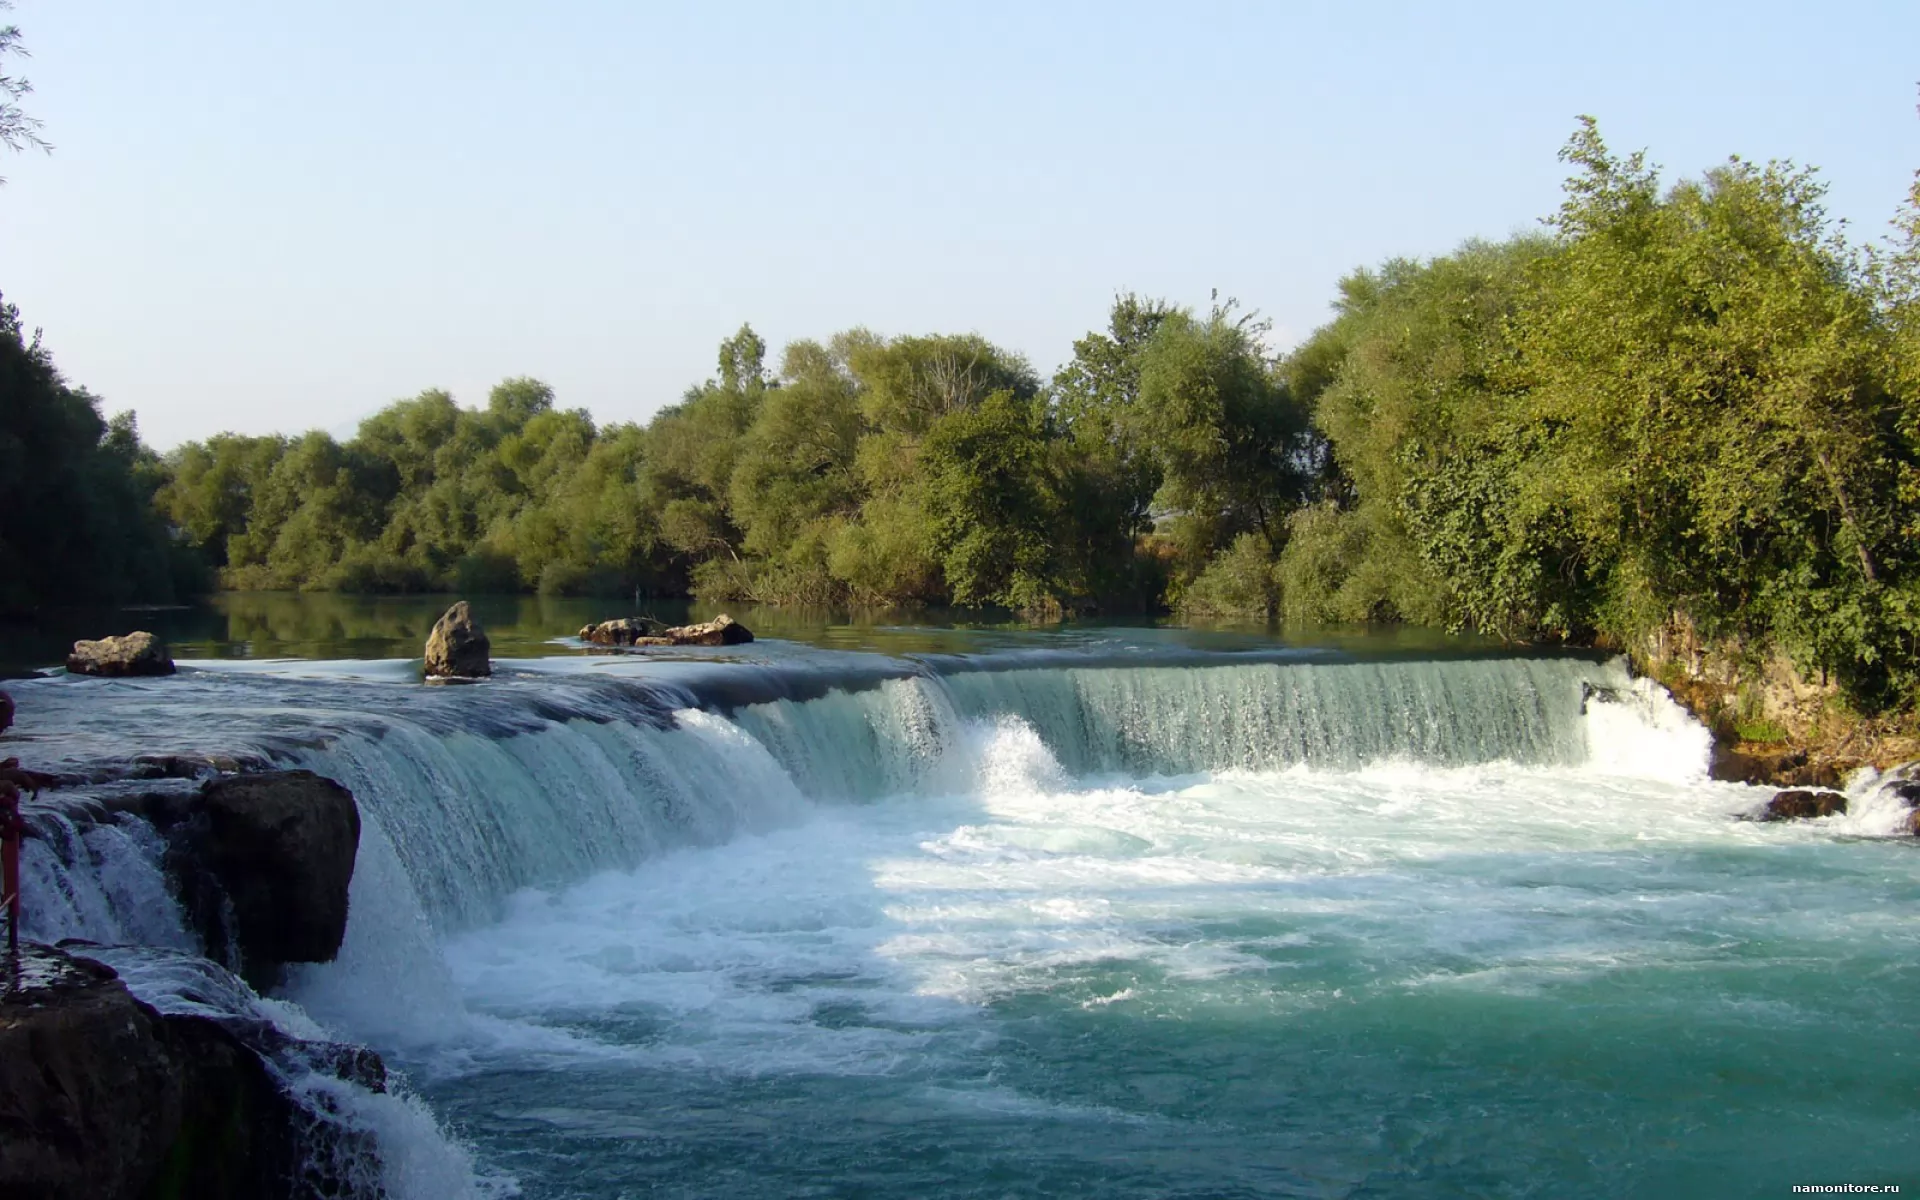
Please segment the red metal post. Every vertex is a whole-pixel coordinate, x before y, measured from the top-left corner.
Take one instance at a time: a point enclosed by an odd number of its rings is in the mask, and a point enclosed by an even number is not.
[[[19,857],[24,824],[19,812],[20,792],[12,782],[0,782],[0,895],[4,896],[8,919],[8,948],[10,954],[17,954],[21,903]]]

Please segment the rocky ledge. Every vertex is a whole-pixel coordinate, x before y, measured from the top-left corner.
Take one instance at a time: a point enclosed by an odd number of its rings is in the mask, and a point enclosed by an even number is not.
[[[127,777],[102,783],[75,776],[32,775],[35,786],[57,788],[36,805],[25,806],[29,835],[55,836],[60,825],[35,821],[37,811],[53,812],[82,827],[126,813],[148,821],[166,840],[164,864],[182,908],[212,958],[264,991],[279,982],[285,964],[334,960],[344,939],[361,826],[356,802],[347,787],[306,770],[254,770],[210,775],[222,763],[176,756],[146,756]],[[225,766],[250,766],[226,760]]]
[[[0,963],[0,1195],[58,1200],[163,1197],[246,1200],[261,1197],[354,1197],[372,1194],[358,1177],[378,1174],[361,1167],[372,1150],[341,1127],[328,1127],[294,1099],[272,1063],[293,1057],[374,1091],[384,1090],[384,1068],[375,1054],[362,1048],[299,1042],[269,1030],[238,1030],[212,1017],[164,1014],[135,998],[107,965],[61,949],[27,944],[14,961]]]

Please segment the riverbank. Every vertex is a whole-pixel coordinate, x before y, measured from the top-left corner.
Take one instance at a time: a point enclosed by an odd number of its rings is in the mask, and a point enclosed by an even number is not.
[[[1724,781],[1783,787],[1837,788],[1862,769],[1886,770],[1920,758],[1920,722],[1911,712],[1868,717],[1852,709],[1835,683],[1806,678],[1777,649],[1762,655],[1747,653],[1737,645],[1707,646],[1685,628],[1657,633],[1632,658],[1635,670],[1657,681],[1714,735],[1711,776]]]

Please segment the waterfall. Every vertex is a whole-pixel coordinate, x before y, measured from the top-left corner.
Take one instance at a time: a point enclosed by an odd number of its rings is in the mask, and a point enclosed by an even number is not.
[[[125,750],[176,748],[182,742],[311,769],[349,786],[363,811],[363,859],[393,859],[377,899],[355,882],[356,925],[374,919],[446,933],[495,920],[504,898],[525,887],[559,887],[603,870],[627,868],[673,848],[716,844],[801,821],[814,806],[966,790],[977,773],[968,726],[1012,718],[1026,724],[1069,774],[1080,777],[1175,775],[1217,770],[1352,769],[1388,759],[1444,767],[1496,761],[1549,766],[1648,761],[1635,737],[1665,738],[1653,758],[1705,761],[1704,734],[1667,701],[1637,697],[1623,664],[1571,656],[1370,662],[1292,661],[1225,654],[1177,664],[1006,658],[940,660],[852,672],[837,680],[811,665],[785,675],[763,667],[676,673],[671,681],[534,675],[430,692],[359,682],[230,677],[125,692]],[[28,857],[36,936],[181,946],[188,937],[166,912],[157,836],[135,817],[80,828],[57,821]],[[52,679],[32,686],[57,720],[78,689]],[[97,709],[72,710],[82,729],[101,719]]]
[[[293,679],[260,673],[193,672],[158,684],[47,679],[26,684],[37,721],[73,766],[148,752],[214,752],[309,769],[347,785],[361,807],[362,829],[346,940],[335,963],[292,967],[284,994],[299,1007],[197,982],[195,995],[220,993],[231,1008],[311,1039],[328,1026],[389,1047],[432,1044],[470,1023],[440,952],[441,939],[493,924],[523,889],[557,890],[604,871],[628,869],[675,849],[715,845],[801,823],[822,808],[964,795],[1017,768],[1092,781],[1237,770],[1351,771],[1385,762],[1448,767],[1485,763],[1687,775],[1704,771],[1706,734],[1653,687],[1629,679],[1624,664],[1572,656],[1389,661],[1317,661],[1262,654],[1097,659],[1061,655],[958,658],[780,666],[672,664],[651,679],[508,671],[484,686],[425,689],[354,678]],[[118,956],[137,994],[163,1008],[192,991],[176,984],[198,947],[167,888],[163,839],[136,814],[73,803],[38,808],[25,859],[29,937],[149,947],[159,957]],[[351,1085],[311,1072],[286,1077],[290,1088],[329,1091],[320,1105],[391,1143],[397,1170],[424,1170],[424,1192],[392,1179],[393,1195],[430,1194],[467,1169],[410,1099],[351,1094]]]

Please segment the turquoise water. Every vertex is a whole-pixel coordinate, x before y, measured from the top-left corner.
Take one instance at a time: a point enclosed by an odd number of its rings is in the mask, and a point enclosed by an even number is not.
[[[1705,732],[1616,662],[1282,645],[1249,633],[1229,648],[1189,633],[995,634],[987,646],[945,630],[921,647],[768,643],[721,660],[529,659],[484,687],[420,689],[401,662],[236,670],[210,663],[169,681],[44,680],[15,690],[44,721],[46,750],[242,744],[348,781],[367,815],[347,943],[337,963],[299,970],[281,998],[321,1028],[380,1047],[441,1126],[443,1147],[388,1183],[395,1195],[652,1196],[1781,1196],[1806,1183],[1919,1183],[1920,849],[1860,780],[1854,815],[1793,826],[1739,821],[1766,793],[1705,779]],[[76,891],[68,931],[138,933],[108,899],[89,909],[75,868],[41,864]],[[139,853],[100,845],[97,870],[130,896]],[[417,1120],[385,1135],[419,1141]]]

